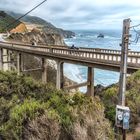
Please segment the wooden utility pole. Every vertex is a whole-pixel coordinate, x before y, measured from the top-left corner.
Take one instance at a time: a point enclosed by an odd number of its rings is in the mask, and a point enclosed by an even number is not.
[[[126,84],[127,68],[127,62],[128,52],[129,40],[130,34],[129,36],[130,23],[130,19],[125,19],[123,22],[123,28],[122,41],[121,48],[122,46],[121,51],[122,54],[121,59],[120,74],[120,78],[119,93],[119,105],[125,106],[125,100]],[[123,138],[121,139],[126,140],[126,132],[122,127],[122,134],[123,136],[122,135]]]

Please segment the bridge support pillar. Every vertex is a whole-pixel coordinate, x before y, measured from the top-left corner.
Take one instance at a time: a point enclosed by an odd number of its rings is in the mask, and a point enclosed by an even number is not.
[[[2,57],[3,61],[3,71],[5,71],[10,70],[8,68],[9,64],[8,59],[8,50],[7,49],[3,49],[2,52],[3,59]]]
[[[42,59],[42,82],[47,83],[47,59],[43,58]]]
[[[94,73],[94,69],[92,67],[88,67],[88,73],[87,77],[88,75],[87,80],[88,83],[87,88],[87,95],[90,96],[94,96],[94,79],[93,81]]]
[[[4,49],[0,48],[0,70],[3,70],[3,50]]]
[[[17,55],[17,74],[20,75],[21,73],[21,62],[22,64],[21,59],[21,53],[18,52]]]
[[[9,72],[11,69],[11,64],[12,66],[11,62],[12,64],[11,59],[11,51],[9,50],[7,50],[7,56],[8,68]]]
[[[63,62],[59,61],[57,61],[57,70],[56,83],[56,88],[59,89],[63,89],[64,87],[64,81],[63,68]]]

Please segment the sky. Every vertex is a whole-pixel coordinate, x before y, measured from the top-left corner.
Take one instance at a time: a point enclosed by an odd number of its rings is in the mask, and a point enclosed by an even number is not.
[[[136,24],[140,23],[140,0],[49,0],[46,2],[31,13],[31,15],[40,17],[54,24],[55,26],[60,27],[66,29],[86,29],[91,29],[89,30],[96,29],[121,29],[122,27],[122,23],[123,19],[130,18],[131,18],[132,22],[131,24]],[[0,0],[0,9],[3,10],[7,10],[20,13],[25,13],[44,0]]]

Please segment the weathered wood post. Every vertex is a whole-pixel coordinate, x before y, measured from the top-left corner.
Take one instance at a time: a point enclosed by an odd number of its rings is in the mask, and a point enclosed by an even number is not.
[[[3,70],[3,50],[4,49],[0,48],[0,70]]]
[[[125,106],[125,100],[126,84],[127,69],[127,65],[128,51],[129,41],[130,33],[129,35],[130,29],[130,22],[131,20],[129,19],[125,19],[123,22],[123,28],[122,41],[121,48],[122,46],[121,50],[122,54],[121,55],[121,60],[120,71],[120,75],[119,90],[119,105]],[[122,139],[125,140],[126,140],[126,130],[124,129],[122,129]]]
[[[56,83],[56,88],[59,89],[63,88],[64,87],[64,83],[63,72],[63,62],[59,61],[57,61],[57,70]]]
[[[94,69],[92,67],[88,67],[88,73],[87,77],[88,75],[87,79],[88,83],[87,88],[87,95],[90,96],[94,96],[94,79],[93,81],[94,75]]]
[[[42,59],[42,82],[47,83],[47,59],[43,58]]]

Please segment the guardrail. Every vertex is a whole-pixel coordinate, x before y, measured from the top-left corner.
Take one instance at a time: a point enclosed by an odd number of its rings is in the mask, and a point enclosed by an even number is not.
[[[121,51],[117,50],[101,49],[95,48],[94,50],[93,47],[90,51],[90,49],[81,48],[78,50],[73,50],[75,49],[56,47],[48,46],[44,47],[38,46],[27,45],[15,43],[13,44],[5,42],[0,42],[1,47],[3,45],[9,47],[9,46],[12,47],[16,48],[21,49],[31,50],[34,54],[35,51],[42,52],[47,54],[47,53],[59,56],[68,57],[72,59],[72,58],[76,58],[80,60],[86,61],[87,60],[92,61],[96,60],[102,62],[110,63],[115,64],[116,62],[116,64],[120,63],[121,59]],[[130,51],[128,54],[128,64],[135,66],[140,67],[140,52],[136,52]],[[8,47],[7,49],[9,49]]]

